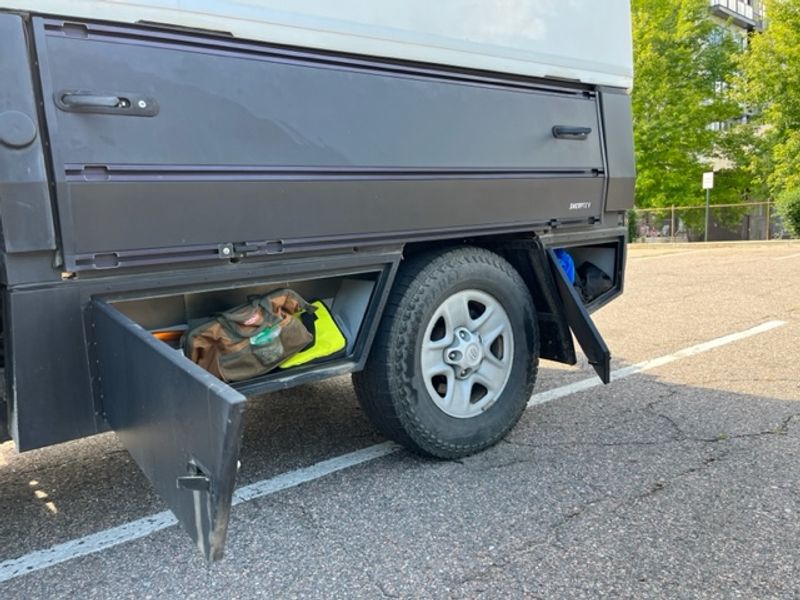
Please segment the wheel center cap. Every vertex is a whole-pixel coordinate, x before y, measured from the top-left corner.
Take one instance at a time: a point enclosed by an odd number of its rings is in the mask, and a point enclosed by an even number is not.
[[[473,372],[481,365],[484,355],[480,336],[464,328],[460,328],[456,333],[454,343],[444,353],[445,362],[451,365],[456,369],[458,377],[464,377]]]
[[[466,350],[465,354],[467,366],[471,367],[475,367],[481,362],[482,358],[482,351],[480,347],[476,344],[470,344]]]

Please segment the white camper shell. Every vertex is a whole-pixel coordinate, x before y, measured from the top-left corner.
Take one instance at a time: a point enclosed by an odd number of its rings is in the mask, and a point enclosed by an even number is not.
[[[629,0],[435,0],[292,0],[194,0],[2,0],[2,7],[72,17],[131,23],[148,22],[223,32],[237,38],[263,41],[278,44],[381,57],[626,88],[633,84]]]

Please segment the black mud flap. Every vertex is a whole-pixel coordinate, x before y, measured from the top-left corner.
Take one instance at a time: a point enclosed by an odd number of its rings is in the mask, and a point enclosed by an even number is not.
[[[101,399],[106,419],[208,561],[222,558],[238,461],[245,397],[184,357],[182,353],[159,341],[143,328],[103,301],[94,300],[92,306]]]
[[[547,252],[555,281],[564,306],[564,310],[569,326],[592,366],[605,384],[610,383],[610,352],[604,340],[595,326],[578,293],[568,279],[552,249],[548,249]]]

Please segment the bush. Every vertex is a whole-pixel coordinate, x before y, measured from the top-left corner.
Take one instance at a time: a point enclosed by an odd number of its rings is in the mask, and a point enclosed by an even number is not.
[[[632,209],[627,212],[628,241],[631,242],[637,241],[639,236],[638,231],[638,216],[635,210]]]
[[[796,237],[800,237],[800,187],[795,189],[787,190],[780,194],[776,199],[776,209],[783,219],[788,230]]]

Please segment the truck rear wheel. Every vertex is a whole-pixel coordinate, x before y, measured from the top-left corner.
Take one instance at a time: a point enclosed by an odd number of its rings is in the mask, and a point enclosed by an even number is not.
[[[480,248],[463,247],[416,257],[403,264],[394,286],[365,369],[354,376],[356,391],[364,410],[379,430],[391,439],[420,454],[444,458],[455,458],[471,454],[495,444],[516,424],[525,408],[536,380],[539,344],[534,308],[528,289],[515,269],[497,254]]]

